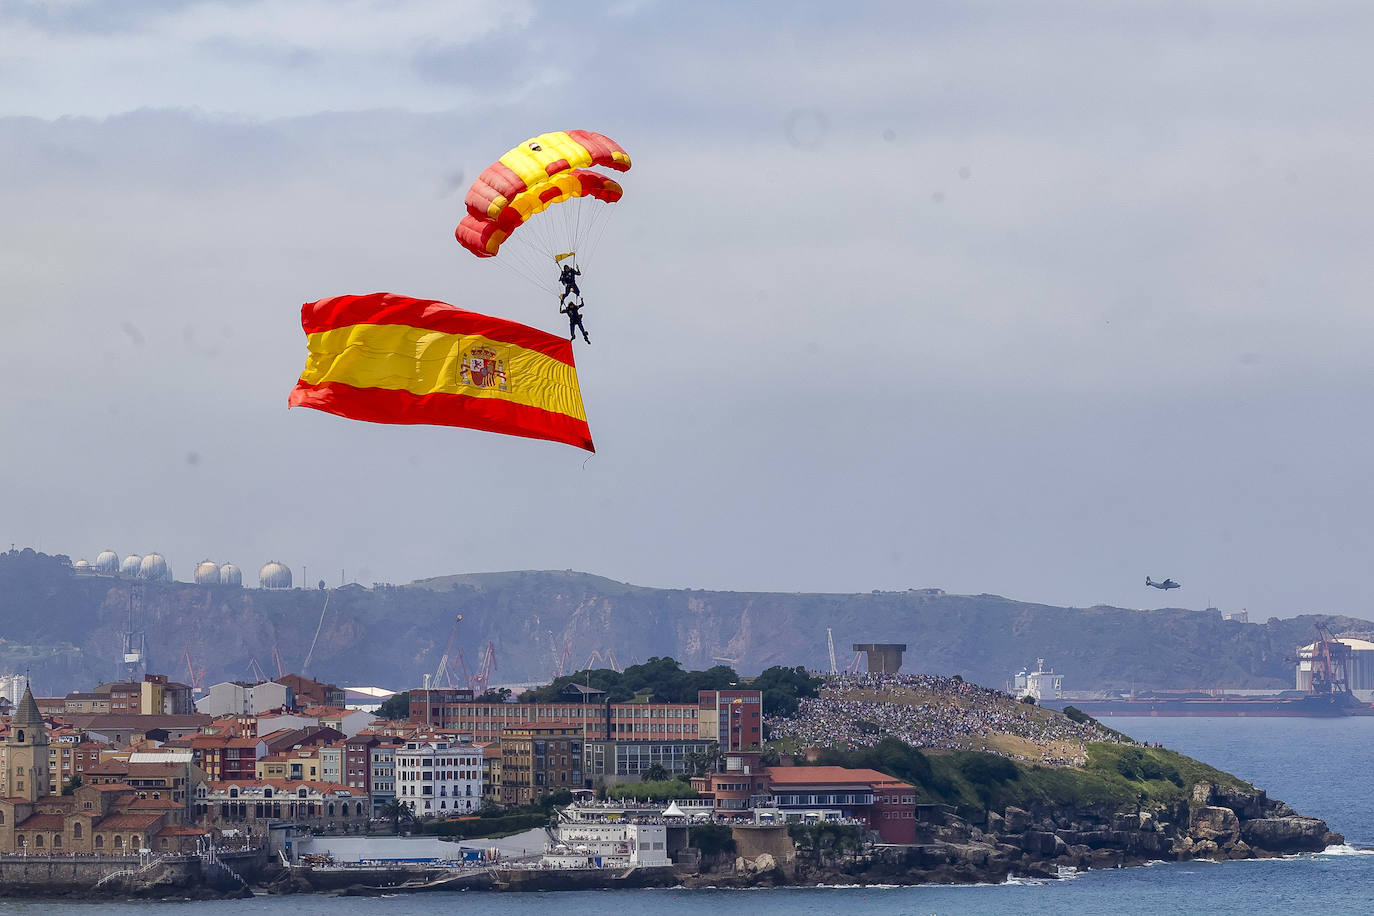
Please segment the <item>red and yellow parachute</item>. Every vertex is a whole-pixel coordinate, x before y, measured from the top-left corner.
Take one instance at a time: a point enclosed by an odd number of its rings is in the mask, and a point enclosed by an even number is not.
[[[597,228],[598,212],[583,213],[579,205],[583,201],[614,203],[624,194],[620,184],[592,167],[603,167],[623,172],[631,167],[630,157],[616,142],[600,134],[579,129],[541,134],[514,147],[481,173],[464,198],[467,212],[454,233],[460,244],[479,258],[495,257],[507,241],[515,237],[542,257],[572,252]],[[558,204],[567,209],[530,222],[537,215]]]

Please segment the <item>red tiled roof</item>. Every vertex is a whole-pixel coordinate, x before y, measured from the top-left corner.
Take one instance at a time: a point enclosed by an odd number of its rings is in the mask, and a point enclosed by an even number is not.
[[[764,771],[774,785],[790,785],[794,786],[836,784],[850,785],[859,784],[866,785],[881,784],[891,788],[910,787],[891,776],[871,769],[854,769],[836,766],[789,766],[764,767]]]
[[[130,776],[143,776],[166,775],[184,772],[187,764],[176,762],[150,761],[148,762],[128,763],[128,772]]]
[[[92,826],[94,830],[128,829],[143,830],[160,821],[164,815],[151,813],[145,814],[118,813],[107,817]]]
[[[127,773],[129,765],[127,761],[116,758],[112,758],[87,768],[85,772],[88,775],[111,775]]]
[[[14,830],[54,830],[59,831],[64,829],[64,817],[60,814],[33,814],[15,826]]]
[[[164,827],[158,832],[157,836],[201,836],[205,835],[209,832],[204,829],[191,826],[179,825],[170,825]]]
[[[259,740],[270,741],[278,738],[287,736],[298,729],[284,728],[276,729],[265,734],[259,736]]]
[[[180,803],[167,798],[157,798],[147,797],[145,798],[136,798],[126,806],[130,809],[157,809],[161,810],[174,809],[180,809],[185,807]]]

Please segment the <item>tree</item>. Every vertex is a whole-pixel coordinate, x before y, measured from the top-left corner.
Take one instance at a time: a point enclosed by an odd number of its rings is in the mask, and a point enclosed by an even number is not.
[[[382,703],[376,713],[380,718],[388,720],[403,720],[409,718],[409,691],[394,694]]]
[[[670,778],[670,774],[666,768],[660,763],[654,763],[644,770],[641,780],[645,782],[657,782],[666,780]]]
[[[717,744],[711,751],[703,753],[697,752],[689,752],[684,757],[684,763],[688,770],[688,775],[702,777],[716,770],[722,755]]]
[[[761,691],[764,711],[769,715],[790,716],[796,713],[801,698],[817,696],[822,680],[808,674],[803,666],[791,667],[775,666],[765,670],[751,682],[750,686]]]
[[[378,813],[380,818],[391,821],[393,835],[401,836],[401,825],[410,826],[414,824],[415,820],[414,808],[407,802],[394,798],[384,804]]]
[[[479,701],[501,703],[507,702],[512,695],[511,689],[507,687],[502,687],[498,688],[489,688],[482,694],[475,699]]]
[[[68,796],[74,794],[74,791],[81,786],[83,782],[81,774],[75,774],[67,780],[66,780],[61,791],[61,795]]]

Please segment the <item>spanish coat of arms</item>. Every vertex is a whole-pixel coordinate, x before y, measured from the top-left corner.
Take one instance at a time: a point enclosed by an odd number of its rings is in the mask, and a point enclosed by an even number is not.
[[[461,360],[459,369],[460,383],[480,388],[492,388],[502,391],[508,390],[508,382],[504,361],[495,350],[485,346],[477,346],[465,353]]]

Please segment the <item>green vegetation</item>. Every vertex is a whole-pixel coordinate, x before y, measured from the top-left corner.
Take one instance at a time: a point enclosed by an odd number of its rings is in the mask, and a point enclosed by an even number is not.
[[[760,675],[749,682],[748,686],[761,691],[764,709],[770,715],[791,716],[796,713],[801,697],[817,697],[819,688],[823,682],[821,678],[809,675],[803,666],[792,667],[774,666],[763,671]]]
[[[629,799],[642,799],[665,800],[677,798],[695,798],[698,794],[685,779],[665,779],[653,781],[649,780],[611,785],[606,790],[606,797],[616,800]]]
[[[796,711],[800,698],[816,696],[822,679],[809,676],[803,667],[773,666],[746,683],[730,666],[718,665],[704,671],[687,671],[672,657],[653,657],[643,664],[630,666],[620,673],[609,669],[589,669],[558,677],[551,684],[527,691],[519,698],[525,702],[554,702],[566,699],[563,691],[571,685],[589,686],[606,693],[598,700],[604,702],[633,702],[638,701],[695,703],[700,689],[720,690],[743,687],[761,690],[765,713],[790,715]]]
[[[507,702],[512,696],[511,688],[503,687],[498,688],[488,688],[480,695],[475,697],[475,701],[500,703]]]
[[[696,703],[699,689],[727,689],[739,683],[741,677],[732,669],[722,664],[703,671],[685,671],[674,658],[654,656],[641,665],[632,665],[620,673],[610,669],[585,670],[556,678],[551,684],[524,692],[520,699],[526,702],[553,702],[565,699],[563,692],[569,685],[589,686],[606,692],[601,700],[611,702],[630,702],[640,698],[655,702]]]
[[[689,827],[688,836],[688,845],[700,849],[703,855],[710,856],[726,853],[736,853],[737,845],[730,827],[723,824],[697,824]]]
[[[822,751],[814,762],[816,764],[875,770],[893,776],[919,788],[925,788],[933,796],[946,795],[950,788],[945,781],[937,779],[929,758],[919,750],[895,738],[887,737],[880,740],[875,747],[850,750],[828,748]]]
[[[507,836],[527,830],[546,826],[549,821],[548,815],[543,813],[535,814],[526,813],[499,817],[478,817],[456,820],[426,821],[419,823],[417,827],[419,832],[429,835],[465,839]]]
[[[382,719],[395,721],[409,719],[409,691],[394,694],[383,702],[375,714]]]
[[[800,850],[814,854],[826,851],[859,851],[863,844],[863,832],[858,825],[821,822],[810,824],[788,824],[789,835]]]
[[[502,808],[485,808],[476,816],[457,819],[416,821],[416,831],[424,834],[465,839],[480,837],[500,837],[548,825],[554,807],[569,805],[573,797],[570,791],[563,789],[542,797],[537,803],[523,806]]]
[[[872,769],[894,776],[914,786],[917,802],[962,805],[1000,810],[1007,806],[1060,805],[1074,807],[1105,805],[1117,810],[1165,804],[1188,799],[1193,785],[1205,781],[1250,791],[1249,784],[1207,765],[1167,749],[1104,742],[1087,744],[1088,762],[1082,769],[1028,765],[992,754],[978,752],[924,753],[893,738],[884,738],[876,747],[849,751],[826,749],[814,763]]]
[[[379,809],[377,817],[391,822],[392,833],[400,837],[402,825],[410,826],[415,823],[414,809],[409,802],[394,798],[387,802]]]

